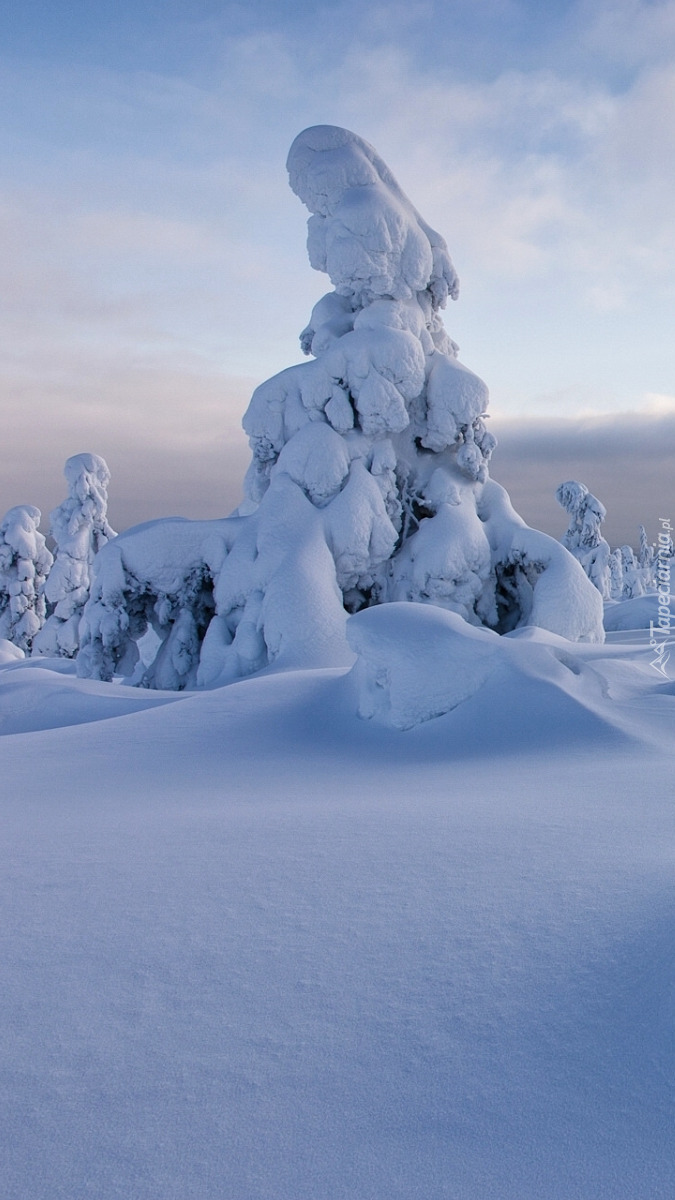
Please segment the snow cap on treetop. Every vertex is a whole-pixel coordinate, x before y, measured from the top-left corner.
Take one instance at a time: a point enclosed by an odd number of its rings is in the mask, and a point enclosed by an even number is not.
[[[98,455],[89,452],[85,452],[68,457],[64,467],[64,474],[69,485],[74,485],[84,474],[94,478],[99,485],[106,487],[110,481],[110,471],[104,459]]]
[[[32,505],[18,505],[9,509],[2,520],[0,527],[4,533],[11,531],[14,528],[22,529],[26,532],[31,531],[39,524],[41,517],[41,510]]]
[[[340,127],[321,125],[305,129],[292,143],[287,162],[291,187],[313,214],[308,221],[308,251],[312,267],[327,272],[339,295],[354,296],[360,305],[379,297],[406,299],[428,290],[434,308],[444,307],[448,296],[456,300],[460,285],[444,239],[423,220],[374,148],[356,134]]]

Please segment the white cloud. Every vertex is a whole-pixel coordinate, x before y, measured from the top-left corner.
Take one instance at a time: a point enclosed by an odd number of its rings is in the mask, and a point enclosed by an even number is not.
[[[605,59],[634,67],[670,59],[675,51],[675,0],[584,0],[579,6],[579,31],[584,45],[595,54]]]
[[[644,396],[639,411],[658,416],[671,414],[675,413],[675,395],[648,393]]]
[[[609,313],[623,309],[626,305],[628,297],[626,287],[615,280],[610,279],[600,284],[589,286],[587,293],[588,301],[598,312]]]

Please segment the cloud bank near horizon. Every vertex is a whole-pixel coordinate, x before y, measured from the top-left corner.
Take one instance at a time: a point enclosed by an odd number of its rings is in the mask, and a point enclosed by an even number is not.
[[[108,362],[102,379],[96,376],[97,358],[75,394],[56,382],[42,413],[42,437],[36,442],[29,428],[0,443],[0,511],[22,502],[40,507],[46,531],[49,513],[66,496],[62,468],[68,456],[85,450],[103,455],[111,469],[110,520],[118,531],[146,520],[175,515],[208,519],[227,515],[238,505],[250,453],[240,421],[257,380],[178,370],[123,369]],[[528,523],[560,539],[567,519],[555,500],[555,488],[566,479],[578,478],[604,503],[609,513],[603,531],[612,545],[637,544],[638,523],[644,523],[651,538],[657,537],[659,516],[675,517],[675,491],[672,477],[675,458],[675,398],[664,397],[639,411],[624,414],[547,419],[492,417],[490,427],[498,440],[490,475],[506,488],[517,511]],[[23,391],[6,413],[10,422],[33,403],[32,386],[24,381]]]

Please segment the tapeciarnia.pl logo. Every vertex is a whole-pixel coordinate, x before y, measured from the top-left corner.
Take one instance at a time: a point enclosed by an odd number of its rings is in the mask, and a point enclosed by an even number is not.
[[[669,518],[660,518],[661,527],[656,555],[656,571],[658,610],[658,619],[656,623],[650,621],[650,646],[655,653],[650,665],[665,678],[669,678],[665,668],[670,656],[669,645],[673,622],[673,614],[671,610],[671,580],[672,524]]]

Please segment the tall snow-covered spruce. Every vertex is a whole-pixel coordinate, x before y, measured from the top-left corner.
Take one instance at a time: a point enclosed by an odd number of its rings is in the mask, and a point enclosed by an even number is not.
[[[38,527],[41,516],[40,509],[30,505],[19,505],[10,509],[0,523],[0,636],[28,654],[45,620],[45,605],[42,589],[53,562],[53,558]]]
[[[489,478],[488,463],[496,441],[484,426],[488,394],[484,383],[457,360],[457,347],[444,330],[439,310],[458,295],[458,280],[444,240],[420,216],[374,149],[356,134],[334,126],[315,126],[297,136],[287,160],[291,186],[310,211],[308,245],[311,266],[328,274],[334,288],[316,304],[300,341],[311,361],[290,367],[256,389],[243,422],[252,450],[243,503],[230,519],[201,523],[167,522],[131,531],[106,547],[96,560],[80,670],[106,678],[134,658],[129,645],[150,622],[160,638],[161,677],[173,686],[218,685],[274,664],[279,667],[344,665],[353,660],[346,637],[347,614],[390,601],[419,601],[442,606],[473,624],[505,633],[531,623],[573,640],[602,640],[602,600],[574,557],[555,540],[526,526],[512,508],[506,492]],[[161,687],[152,663],[141,681]]]
[[[89,596],[92,563],[96,555],[116,534],[107,521],[107,488],[110,478],[110,472],[104,459],[93,453],[80,453],[66,460],[64,472],[68,486],[68,497],[50,515],[50,531],[55,543],[56,560],[41,589],[50,611],[46,621],[33,643],[33,653],[73,658],[79,646],[79,626],[84,606]]]

